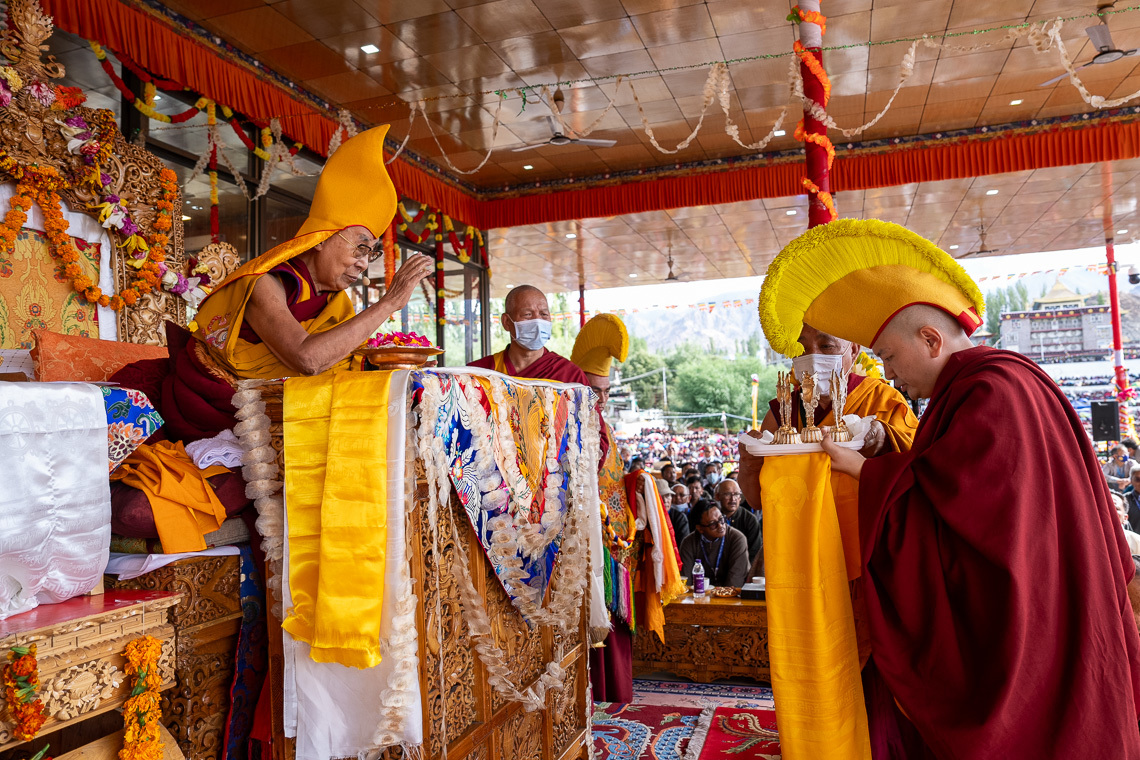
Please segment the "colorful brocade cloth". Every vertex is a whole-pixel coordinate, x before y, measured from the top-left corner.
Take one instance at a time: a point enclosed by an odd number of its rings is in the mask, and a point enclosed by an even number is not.
[[[841,535],[831,483],[830,459],[823,453],[767,458],[760,476],[764,507],[764,547],[766,571],[769,658],[783,757],[789,760],[811,760],[824,757],[834,760],[871,760],[868,727],[861,682],[855,627]]]
[[[387,442],[391,372],[331,372],[312,377],[289,379],[284,400],[285,478],[289,550],[289,583],[293,605],[281,626],[296,639],[309,643],[312,660],[370,669],[381,661],[379,630],[384,593],[387,526]]]

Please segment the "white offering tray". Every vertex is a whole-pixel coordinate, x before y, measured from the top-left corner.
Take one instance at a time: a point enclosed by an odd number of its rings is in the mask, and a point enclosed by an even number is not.
[[[774,436],[772,432],[766,430],[759,439],[742,432],[737,439],[750,454],[757,456],[780,456],[824,452],[820,443],[773,444]],[[870,416],[861,418],[856,415],[846,415],[842,418],[854,437],[850,442],[837,442],[838,446],[849,449],[857,450],[863,447],[865,437],[874,418]],[[831,428],[826,426],[821,429],[828,430]]]

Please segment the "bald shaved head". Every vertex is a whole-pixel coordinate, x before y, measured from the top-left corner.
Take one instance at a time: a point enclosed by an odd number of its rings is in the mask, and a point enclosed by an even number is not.
[[[546,306],[547,301],[543,292],[536,287],[524,284],[513,288],[506,296],[504,308],[505,313],[511,315],[513,319],[519,320],[524,318],[516,315],[521,307],[539,300]]]
[[[939,308],[924,304],[916,304],[906,307],[894,316],[883,330],[884,335],[888,332],[903,337],[916,338],[920,330],[925,327],[932,327],[936,329],[947,339],[959,337],[968,341],[968,337],[959,322],[947,312]]]
[[[872,347],[883,362],[887,379],[895,382],[895,386],[913,399],[929,398],[944,367],[954,353],[974,347],[958,320],[939,308],[918,303],[901,310],[882,331]]]

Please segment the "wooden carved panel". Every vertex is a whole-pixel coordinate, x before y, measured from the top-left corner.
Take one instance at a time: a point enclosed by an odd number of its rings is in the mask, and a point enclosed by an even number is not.
[[[510,680],[522,688],[531,685],[542,673],[545,666],[545,653],[540,632],[530,630],[522,616],[512,604],[485,559],[481,547],[470,552],[473,559],[477,558],[486,566],[484,586],[487,612],[492,624],[492,632],[496,646],[503,650],[511,673]],[[510,703],[496,691],[492,693],[493,709],[497,711]]]
[[[200,557],[180,560],[134,579],[123,581],[107,577],[107,588],[130,588],[167,591],[181,593],[182,598],[172,611],[172,621],[179,631],[241,613],[240,594],[240,565],[238,556]]]
[[[12,647],[36,644],[41,686],[40,697],[45,705],[47,720],[40,732],[45,734],[122,705],[130,695],[131,685],[125,675],[123,651],[130,642],[146,634],[162,640],[162,651],[158,664],[165,690],[175,683],[175,630],[167,621],[168,611],[177,598],[151,595],[135,603],[100,612],[96,603],[94,614],[78,614],[76,618],[0,638],[0,651],[6,651]],[[6,711],[0,711],[0,748],[19,744],[12,735],[12,723]]]
[[[518,707],[512,716],[496,728],[496,740],[499,758],[513,758],[517,760],[542,760],[545,756],[543,750],[544,718],[545,712],[526,712]]]
[[[572,742],[578,740],[585,727],[585,711],[581,708],[580,695],[586,685],[582,683],[586,677],[584,662],[580,659],[571,663],[566,669],[565,687],[548,698],[550,717],[553,728],[553,740],[552,744],[555,749],[554,757],[561,757]]]
[[[452,741],[469,730],[478,719],[476,687],[477,675],[474,653],[462,615],[457,583],[451,569],[455,554],[452,530],[453,509],[441,508],[438,513],[438,532],[434,539],[425,509],[418,509],[418,550],[423,559],[422,575],[415,580],[421,599],[421,665],[426,683],[426,720],[428,757],[442,756],[441,741],[445,735]],[[427,501],[422,487],[417,490],[417,504],[423,504]],[[472,571],[480,578],[484,574],[477,563]],[[476,557],[468,548],[469,556]]]
[[[708,682],[723,678],[751,677],[759,681],[768,681],[770,677],[766,628],[752,628],[666,624],[664,644],[655,635],[639,630],[635,637],[633,657],[635,673],[663,670],[701,682]]]
[[[162,711],[164,723],[176,739],[185,757],[205,760],[213,760],[224,755],[224,737],[230,702],[229,696],[234,674],[234,655],[239,621],[233,620],[200,627],[191,633],[180,633],[178,643],[178,666],[176,672],[176,687],[163,695]]]

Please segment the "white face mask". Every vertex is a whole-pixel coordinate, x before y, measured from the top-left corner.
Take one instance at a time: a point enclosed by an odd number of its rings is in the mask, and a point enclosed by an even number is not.
[[[798,382],[805,372],[817,374],[817,387],[821,396],[829,396],[832,371],[842,374],[843,355],[817,354],[805,354],[792,359],[792,367]]]
[[[526,349],[534,351],[541,349],[550,338],[552,333],[552,324],[549,320],[537,319],[518,321],[514,323],[515,330],[514,339]]]

